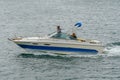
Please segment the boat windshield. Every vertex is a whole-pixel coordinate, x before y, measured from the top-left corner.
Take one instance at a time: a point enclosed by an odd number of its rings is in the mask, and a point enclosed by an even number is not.
[[[64,39],[70,39],[70,35],[69,35],[66,33],[62,33],[64,32],[60,33],[56,33],[51,36],[51,38],[55,38]]]

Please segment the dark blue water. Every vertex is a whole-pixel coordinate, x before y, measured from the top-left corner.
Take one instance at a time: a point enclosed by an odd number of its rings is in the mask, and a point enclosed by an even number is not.
[[[10,0],[0,0],[0,44],[1,42],[0,49],[0,80],[119,80],[120,78],[120,25],[120,1],[118,0],[63,0]],[[78,56],[70,55],[46,55],[42,53],[40,53],[36,55],[22,54],[26,52],[25,51],[6,38],[11,38],[17,36],[42,36],[56,30],[56,26],[59,25],[66,31],[72,28],[74,24],[79,21],[81,21],[83,25],[82,26],[77,32],[79,37],[86,38],[96,39],[102,41],[106,46],[106,53],[108,54],[100,55],[76,55]]]

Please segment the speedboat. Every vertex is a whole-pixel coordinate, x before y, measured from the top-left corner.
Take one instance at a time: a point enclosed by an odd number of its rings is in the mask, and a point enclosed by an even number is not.
[[[104,47],[104,45],[102,44],[103,43],[97,40],[86,39],[78,38],[75,39],[71,38],[71,35],[67,33],[63,32],[61,32],[58,36],[58,33],[57,32],[53,32],[53,33],[47,35],[43,37],[19,37],[11,38],[10,40],[12,41],[22,48],[23,48],[30,51],[30,50],[35,51],[46,51],[58,54],[96,54],[101,53],[99,54],[103,53]]]

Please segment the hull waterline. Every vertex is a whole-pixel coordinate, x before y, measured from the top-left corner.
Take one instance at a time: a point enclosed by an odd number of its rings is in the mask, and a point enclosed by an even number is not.
[[[91,49],[75,48],[66,47],[62,47],[50,46],[40,46],[28,45],[18,44],[19,46],[25,49],[29,49],[39,51],[54,51],[56,53],[62,53],[60,54],[64,53],[62,54],[66,53],[64,54],[73,53],[81,53],[92,54],[96,54],[99,52],[97,50]]]

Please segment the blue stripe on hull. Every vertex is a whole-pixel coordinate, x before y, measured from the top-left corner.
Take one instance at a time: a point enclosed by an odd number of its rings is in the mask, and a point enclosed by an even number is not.
[[[20,47],[25,48],[31,49],[44,50],[57,51],[70,52],[79,52],[77,53],[82,52],[84,52],[97,54],[98,52],[98,51],[93,49],[89,49],[75,48],[63,47],[49,46],[40,46],[28,45],[18,44]]]

